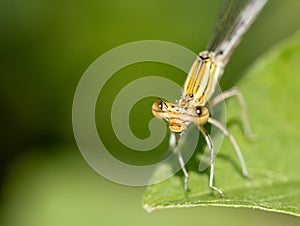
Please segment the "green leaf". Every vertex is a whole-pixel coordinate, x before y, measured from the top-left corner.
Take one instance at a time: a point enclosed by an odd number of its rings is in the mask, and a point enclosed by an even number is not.
[[[238,85],[246,100],[252,129],[259,138],[255,141],[248,141],[244,136],[241,130],[240,113],[237,101],[233,99],[226,102],[227,118],[227,126],[239,143],[247,163],[252,179],[245,179],[241,174],[239,165],[232,146],[225,137],[220,152],[216,158],[215,185],[224,191],[224,198],[220,198],[219,194],[212,193],[208,186],[208,172],[199,172],[190,169],[190,192],[185,192],[183,186],[183,177],[180,173],[161,183],[149,186],[144,194],[143,205],[147,211],[166,208],[204,206],[217,206],[254,208],[300,216],[300,105],[300,32],[278,45],[258,60],[247,72]]]

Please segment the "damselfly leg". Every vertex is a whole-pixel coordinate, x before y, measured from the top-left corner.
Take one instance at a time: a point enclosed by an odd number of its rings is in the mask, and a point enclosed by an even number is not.
[[[249,119],[247,111],[247,106],[242,94],[241,93],[236,87],[234,87],[230,89],[223,92],[217,96],[211,101],[210,102],[210,106],[211,108],[220,103],[232,97],[236,97],[241,110],[241,117],[243,130],[246,137],[250,140],[255,140],[256,136],[252,133],[249,121]]]
[[[243,156],[238,144],[232,134],[218,121],[210,117],[208,121],[208,123],[209,123],[216,127],[226,136],[227,136],[232,144],[237,155],[240,163],[241,164],[242,172],[245,177],[249,177],[249,174],[247,168],[246,163]]]
[[[180,165],[182,171],[184,175],[184,189],[187,191],[191,190],[189,188],[188,181],[189,183],[189,175],[185,166],[185,163],[183,157],[181,153],[180,146],[178,144],[180,137],[181,136],[180,133],[177,133],[171,132],[170,139],[170,143],[169,143],[171,148],[176,152],[178,157],[178,161]]]
[[[199,129],[201,133],[204,137],[206,141],[208,147],[210,151],[210,171],[209,182],[209,186],[212,190],[216,191],[221,195],[219,196],[223,197],[223,193],[221,190],[214,186],[214,167],[216,155],[213,144],[212,140],[209,134],[206,129],[202,126],[199,126]]]

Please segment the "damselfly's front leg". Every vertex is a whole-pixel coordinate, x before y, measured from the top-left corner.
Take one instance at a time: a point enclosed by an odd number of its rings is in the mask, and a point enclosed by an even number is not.
[[[189,175],[185,167],[185,164],[183,158],[179,149],[177,149],[178,159],[182,170],[184,174],[185,179],[184,180],[184,188],[186,191],[190,191],[188,184],[189,179]]]
[[[212,107],[225,100],[231,97],[237,97],[237,99],[241,109],[241,116],[244,133],[247,138],[251,140],[254,140],[255,138],[255,134],[254,136],[250,128],[249,118],[247,112],[247,106],[245,101],[241,93],[237,88],[234,87],[230,89],[225,91],[221,94],[216,97],[210,102],[210,106]]]
[[[223,196],[223,192],[221,190],[214,186],[213,182],[214,178],[214,166],[216,154],[214,150],[213,142],[212,142],[211,138],[206,130],[203,126],[199,126],[199,129],[202,134],[203,135],[205,139],[209,149],[211,153],[210,162],[210,172],[209,183],[209,187],[213,190],[217,191],[220,195],[222,198]]]
[[[180,134],[178,133],[171,133],[170,139],[169,142],[170,147],[177,152],[179,164],[180,164],[182,172],[184,173],[184,188],[186,191],[190,191],[189,188],[188,183],[189,179],[189,175],[185,167],[185,165],[184,160],[182,156],[181,151],[178,145],[178,142],[180,138]]]

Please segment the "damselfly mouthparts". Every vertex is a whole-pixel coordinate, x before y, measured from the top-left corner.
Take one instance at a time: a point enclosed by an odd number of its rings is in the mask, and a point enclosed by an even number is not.
[[[237,97],[242,109],[242,120],[245,134],[251,136],[245,108],[245,103],[239,91],[235,87],[214,98],[212,98],[217,84],[222,76],[225,67],[233,51],[240,41],[243,35],[248,29],[268,0],[225,0],[218,19],[213,36],[206,51],[200,52],[191,68],[184,85],[183,93],[177,104],[173,104],[160,100],[154,103],[152,107],[152,111],[154,116],[168,121],[171,135],[176,137],[175,141],[177,145],[180,137],[190,123],[197,125],[202,135],[203,135],[210,150],[210,168],[209,187],[217,192],[222,196],[222,191],[215,186],[213,182],[214,176],[215,150],[210,135],[204,127],[205,123],[209,123],[221,130],[230,140],[240,161],[243,175],[248,177],[248,172],[245,161],[238,145],[235,139],[223,124],[210,116],[210,108],[228,98],[235,96]],[[189,176],[179,149],[178,151],[178,159],[185,177],[185,189],[189,191],[188,184],[188,180]]]

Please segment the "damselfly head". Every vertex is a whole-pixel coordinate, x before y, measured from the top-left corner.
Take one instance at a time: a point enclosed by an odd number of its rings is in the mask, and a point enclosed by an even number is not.
[[[209,115],[209,110],[204,106],[187,106],[175,105],[162,100],[160,100],[155,102],[152,106],[152,111],[153,115],[157,118],[164,119],[169,122],[169,127],[172,132],[176,132],[179,133],[183,132],[190,123],[192,123],[196,125],[204,125],[208,121]]]

